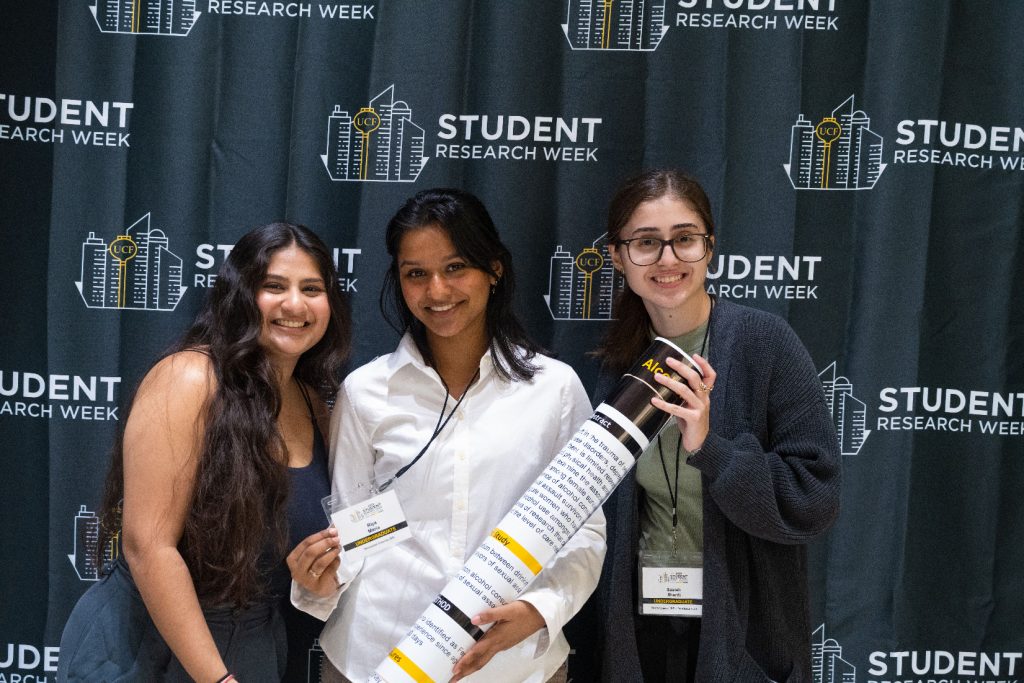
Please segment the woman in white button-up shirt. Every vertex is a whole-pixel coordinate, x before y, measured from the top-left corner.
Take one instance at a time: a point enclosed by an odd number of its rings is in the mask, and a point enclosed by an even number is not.
[[[381,300],[387,317],[404,335],[396,350],[350,373],[339,394],[332,421],[333,489],[341,494],[373,479],[382,482],[410,463],[429,441],[429,448],[393,483],[412,530],[412,539],[369,557],[359,566],[345,565],[332,530],[291,554],[295,605],[327,621],[320,643],[335,671],[328,671],[323,680],[364,681],[580,426],[593,412],[584,389],[571,367],[541,354],[512,311],[514,282],[511,259],[482,203],[468,192],[447,190],[424,190],[406,202],[387,226],[386,243],[392,259]],[[569,647],[560,629],[582,606],[597,583],[605,549],[603,513],[597,511],[516,601],[481,613],[475,623],[494,624],[454,668],[455,679],[516,683],[564,680]]]

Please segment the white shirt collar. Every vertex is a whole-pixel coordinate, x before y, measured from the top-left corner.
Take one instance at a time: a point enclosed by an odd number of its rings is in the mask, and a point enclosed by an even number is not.
[[[410,366],[416,372],[439,378],[437,372],[426,364],[411,334],[406,332],[403,336],[397,348],[388,358],[389,378],[395,378],[405,367]],[[479,381],[483,381],[494,372],[494,362],[490,345],[481,358],[479,363],[480,373]]]

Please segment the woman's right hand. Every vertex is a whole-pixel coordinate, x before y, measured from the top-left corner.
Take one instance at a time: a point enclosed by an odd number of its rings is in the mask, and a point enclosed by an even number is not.
[[[309,592],[322,597],[327,597],[335,593],[340,587],[336,574],[340,564],[340,552],[338,531],[332,526],[320,532],[312,534],[299,543],[285,559],[293,580]]]

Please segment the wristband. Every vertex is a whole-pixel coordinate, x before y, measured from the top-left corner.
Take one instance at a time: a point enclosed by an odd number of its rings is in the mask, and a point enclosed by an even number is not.
[[[217,680],[216,683],[227,683],[231,681],[235,681],[236,680],[232,672],[227,672],[224,676]]]

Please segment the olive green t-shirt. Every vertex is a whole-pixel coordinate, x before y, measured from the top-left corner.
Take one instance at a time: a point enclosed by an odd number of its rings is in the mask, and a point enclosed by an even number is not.
[[[644,495],[640,497],[640,548],[649,551],[675,551],[700,552],[703,548],[701,479],[699,470],[685,463],[689,454],[680,442],[680,435],[675,419],[671,417],[658,437],[653,440],[637,461],[636,480]],[[670,340],[689,354],[699,353],[703,356],[707,353],[702,347],[707,327],[707,322],[692,331]],[[677,506],[677,526],[672,526],[672,498],[670,490],[675,492],[678,480]],[[659,455],[659,438],[662,451]]]

